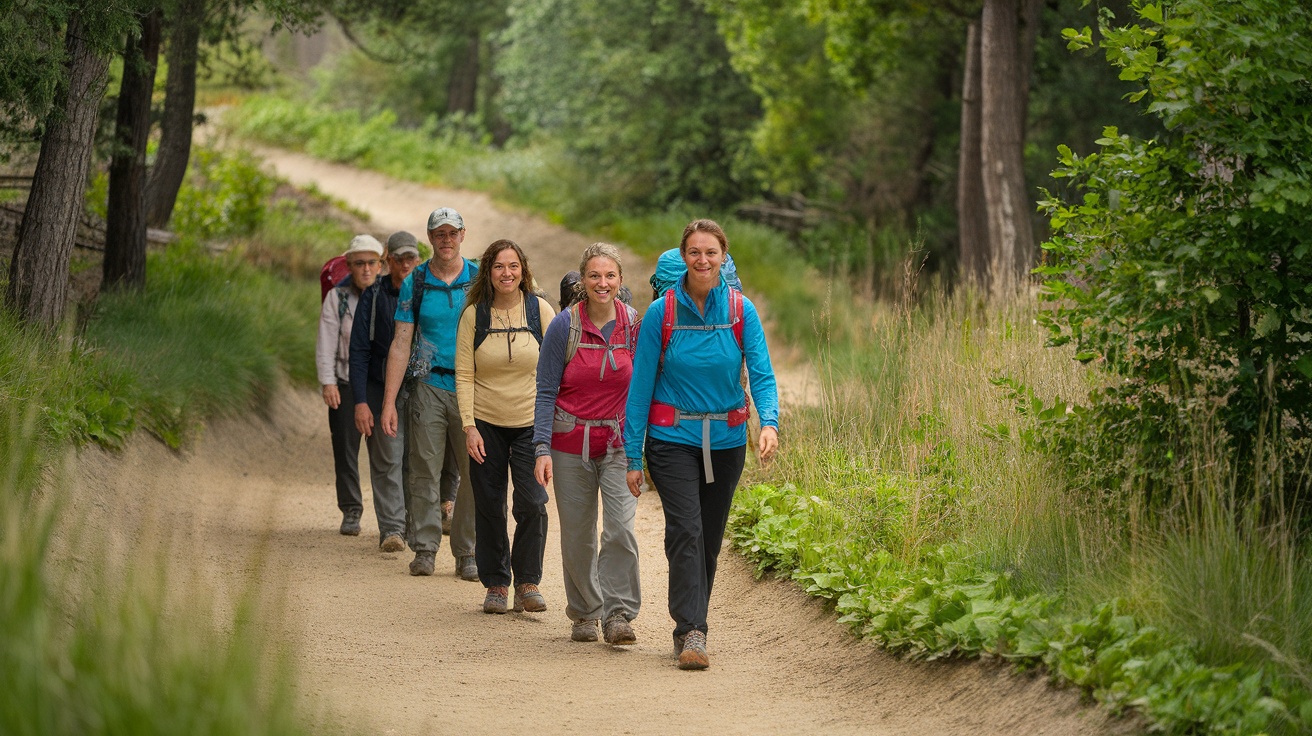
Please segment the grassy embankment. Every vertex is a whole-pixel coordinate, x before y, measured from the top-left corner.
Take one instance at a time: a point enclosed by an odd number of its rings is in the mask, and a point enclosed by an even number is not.
[[[1171,733],[1301,732],[1312,728],[1307,662],[1312,655],[1312,576],[1304,549],[1286,526],[1258,518],[1237,501],[1225,456],[1201,446],[1191,471],[1178,478],[1179,497],[1194,500],[1165,515],[1145,512],[1131,477],[1118,489],[1094,491],[1085,483],[1080,452],[1054,453],[1050,438],[1067,418],[1066,402],[1080,401],[1105,377],[1074,362],[1066,350],[1044,348],[1035,302],[986,305],[968,293],[873,304],[854,299],[837,279],[821,279],[781,237],[762,228],[718,216],[725,225],[745,284],[769,300],[779,334],[815,354],[823,378],[823,404],[789,414],[781,457],[773,467],[752,474],[762,483],[739,496],[732,525],[733,542],[763,570],[794,578],[813,594],[828,598],[856,632],[914,657],[989,656],[1047,668],[1058,681],[1076,684],[1114,709],[1138,709],[1157,729]],[[599,197],[548,145],[501,151],[429,130],[398,130],[386,111],[370,118],[260,97],[246,102],[229,120],[239,135],[427,183],[475,188],[651,255],[667,248],[694,212],[635,216],[590,207]]]
[[[176,448],[192,440],[208,418],[256,410],[281,384],[312,382],[318,267],[351,235],[340,226],[302,213],[297,198],[269,202],[277,184],[248,159],[196,151],[175,224],[180,241],[149,255],[145,293],[104,295],[95,303],[84,333],[65,328],[56,339],[28,329],[0,311],[0,629],[0,733],[146,733],[279,734],[311,731],[297,703],[289,654],[268,632],[278,613],[254,578],[227,612],[199,582],[169,578],[166,556],[177,552],[141,544],[130,561],[103,562],[96,529],[71,519],[63,461],[70,449],[92,443],[118,449],[140,427]],[[79,251],[74,272],[99,269],[99,260]],[[103,205],[101,185],[88,195],[92,209]],[[225,252],[214,255],[205,243],[226,243]],[[92,564],[70,564],[69,554]]]

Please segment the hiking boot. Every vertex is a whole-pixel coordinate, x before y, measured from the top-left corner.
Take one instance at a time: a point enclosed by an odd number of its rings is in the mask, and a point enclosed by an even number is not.
[[[535,584],[521,584],[515,586],[515,600],[514,609],[517,613],[521,611],[530,612],[543,612],[548,609],[544,598]]]
[[[359,510],[348,510],[343,513],[343,519],[340,526],[339,534],[349,536],[358,536],[361,532],[361,527],[360,523],[362,512]]]
[[[479,581],[478,569],[475,557],[471,555],[458,557],[456,564],[456,572],[462,580],[469,581]]]
[[[409,566],[409,571],[412,576],[429,576],[433,575],[435,567],[435,551],[416,551],[415,556]]]
[[[706,634],[698,630],[692,630],[684,636],[682,650],[678,658],[678,668],[684,670],[703,670],[709,667],[709,660],[706,645]]]
[[[399,533],[393,532],[386,535],[380,544],[380,549],[384,552],[392,553],[404,550],[406,545],[402,537]]]
[[[503,614],[507,612],[508,608],[508,588],[505,586],[495,586],[487,588],[485,599],[483,605],[483,612],[489,614]]]
[[[598,619],[580,619],[573,622],[571,630],[571,640],[577,642],[594,642],[598,640],[598,624],[600,623]]]
[[[629,622],[623,613],[618,611],[611,614],[606,618],[603,629],[605,643],[615,646],[631,645],[636,643],[636,636]]]
[[[441,503],[441,527],[443,534],[450,536],[454,509],[454,501],[445,501]]]

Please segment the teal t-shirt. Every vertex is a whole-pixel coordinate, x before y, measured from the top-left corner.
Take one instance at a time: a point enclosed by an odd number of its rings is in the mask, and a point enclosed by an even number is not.
[[[413,311],[416,275],[422,272],[425,276],[423,287],[425,291],[421,304],[421,312],[418,316],[417,338],[420,360],[426,359],[431,367],[439,369],[428,374],[422,379],[431,386],[455,392],[454,374],[457,326],[464,306],[466,293],[478,269],[477,263],[466,260],[460,275],[450,284],[439,279],[430,271],[428,261],[405,278],[400,290],[395,317],[396,322],[416,323]]]

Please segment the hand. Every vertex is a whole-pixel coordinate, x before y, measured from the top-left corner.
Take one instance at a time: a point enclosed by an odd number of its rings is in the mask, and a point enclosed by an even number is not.
[[[776,428],[771,426],[761,427],[758,443],[758,458],[763,463],[769,462],[773,457],[778,447],[778,433]]]
[[[374,423],[374,418],[372,412],[366,403],[361,403],[355,405],[355,413],[354,418],[355,426],[360,435],[367,438],[371,436]]]
[[[543,456],[538,456],[535,461],[534,476],[538,483],[545,487],[550,483],[553,477],[553,462],[551,456],[547,455]]]
[[[333,409],[337,409],[340,404],[340,394],[337,384],[322,385],[322,396],[324,401],[328,408]]]
[[[471,426],[465,428],[467,438],[466,443],[468,453],[472,459],[481,464],[486,460],[486,455],[483,438],[475,426]]]
[[[644,480],[643,471],[639,470],[629,470],[626,475],[626,480],[630,493],[636,498],[640,497]]]
[[[398,429],[398,416],[395,404],[394,402],[384,402],[382,413],[380,420],[381,427],[384,434],[389,437],[396,437]]]

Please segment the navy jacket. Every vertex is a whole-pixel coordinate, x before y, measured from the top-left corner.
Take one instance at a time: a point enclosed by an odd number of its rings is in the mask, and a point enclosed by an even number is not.
[[[355,313],[351,336],[349,358],[352,395],[354,404],[367,403],[367,382],[374,382],[381,386],[385,383],[385,368],[394,333],[394,317],[400,288],[393,287],[391,277],[382,274],[372,286],[362,292]],[[381,413],[381,406],[370,406],[375,415]],[[370,321],[372,317],[374,338],[370,341]]]

